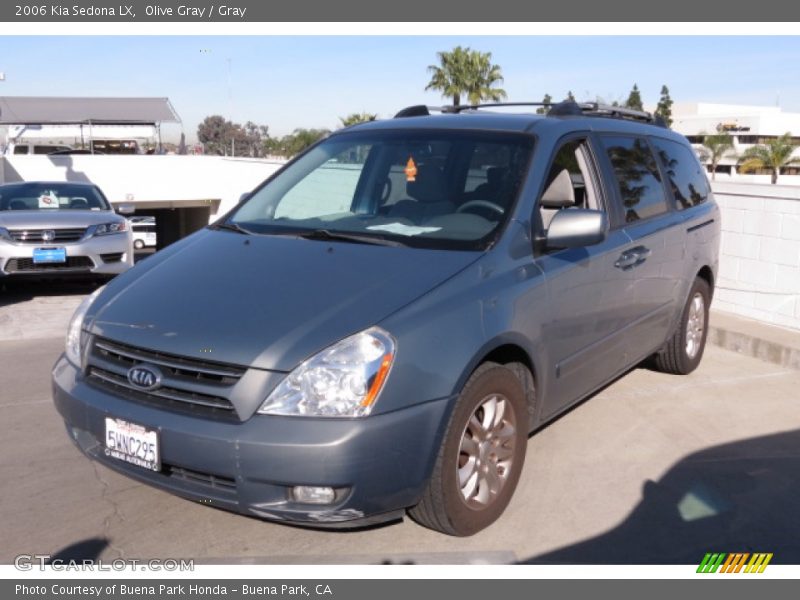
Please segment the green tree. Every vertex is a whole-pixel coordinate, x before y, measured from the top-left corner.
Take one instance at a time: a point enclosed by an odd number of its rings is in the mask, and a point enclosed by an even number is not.
[[[432,77],[425,89],[440,91],[444,97],[451,97],[455,107],[460,105],[462,96],[466,96],[470,103],[476,104],[485,100],[496,101],[501,100],[507,96],[505,90],[496,86],[504,81],[501,68],[491,62],[491,52],[485,53],[458,46],[449,52],[445,51],[436,53],[440,64],[427,67]]]
[[[264,146],[267,153],[273,155],[287,157],[291,157],[301,152],[319,140],[330,134],[330,131],[326,129],[311,129],[299,128],[294,130],[291,134],[279,138],[269,138]]]
[[[536,109],[536,114],[546,114],[549,112],[550,106],[552,103],[552,98],[549,94],[545,93],[544,98],[543,96],[542,102],[546,106],[542,106]]]
[[[717,166],[722,158],[733,149],[733,140],[729,133],[718,133],[720,134],[708,135],[704,134],[702,147],[700,151],[700,155],[703,161],[710,163],[711,169],[711,179],[715,179]]]
[[[800,164],[800,158],[793,157],[794,151],[800,146],[792,141],[791,134],[788,132],[774,140],[768,140],[763,144],[754,146],[746,150],[741,157],[740,171],[747,172],[759,169],[767,169],[771,171],[771,184],[776,184],[782,167],[791,165]]]
[[[263,125],[259,125],[251,121],[247,121],[243,127],[244,137],[243,142],[246,147],[246,154],[252,157],[261,157],[264,153],[264,142],[269,137],[268,132],[268,126]]]
[[[673,122],[672,115],[672,109],[673,101],[670,96],[669,90],[667,86],[663,85],[661,89],[659,102],[655,111],[655,115],[661,117],[669,128]]]
[[[339,119],[343,127],[348,127],[360,123],[374,121],[376,120],[378,115],[370,113],[364,112],[359,113],[352,113],[344,117],[340,117]]]
[[[641,95],[639,90],[637,84],[634,84],[632,89],[625,103],[625,107],[636,110],[643,111],[643,105]]]
[[[206,154],[211,154],[226,155],[226,146],[230,144],[229,140],[232,124],[223,117],[219,115],[212,115],[207,117],[198,126],[197,138],[204,146],[204,150]]]
[[[264,139],[268,137],[268,127],[256,124],[249,120],[244,126],[232,122],[219,115],[212,115],[207,117],[198,125],[197,139],[204,145],[205,154],[209,154],[260,157],[263,153]]]

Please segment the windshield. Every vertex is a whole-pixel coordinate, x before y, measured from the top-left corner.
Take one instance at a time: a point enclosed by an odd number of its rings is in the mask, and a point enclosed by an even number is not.
[[[532,138],[523,134],[480,132],[448,132],[428,130],[354,132],[333,136],[305,154],[253,194],[226,222],[247,232],[276,235],[300,235],[317,239],[349,239],[368,243],[371,239],[418,247],[454,249],[483,249],[494,240],[511,213],[528,165],[533,145]]]
[[[0,186],[0,211],[28,210],[33,211],[76,210],[110,210],[110,206],[104,196],[96,187],[89,185],[62,183],[22,183]]]

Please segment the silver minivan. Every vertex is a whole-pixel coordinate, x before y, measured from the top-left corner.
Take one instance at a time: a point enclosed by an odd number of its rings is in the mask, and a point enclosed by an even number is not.
[[[491,107],[456,107],[434,116],[422,105],[401,111],[396,117],[338,131],[293,160],[212,225],[168,247],[121,275],[81,305],[70,323],[65,352],[53,369],[53,398],[74,443],[85,455],[131,478],[209,505],[266,519],[323,527],[353,527],[409,515],[425,526],[452,535],[470,535],[490,525],[504,512],[523,470],[529,434],[648,358],[665,373],[686,374],[696,369],[702,357],[718,261],[720,215],[705,174],[686,139],[645,113],[564,101],[540,116],[521,106],[515,114],[492,112]],[[566,497],[565,514],[583,510]]]

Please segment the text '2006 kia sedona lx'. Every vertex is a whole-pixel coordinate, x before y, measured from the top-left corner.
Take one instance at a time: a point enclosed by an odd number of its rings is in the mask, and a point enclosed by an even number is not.
[[[331,135],[286,165],[216,223],[172,245],[112,281],[80,305],[69,327],[66,350],[53,370],[53,397],[73,440],[87,456],[137,480],[210,505],[268,519],[319,526],[347,527],[396,518],[406,511],[422,525],[453,535],[471,535],[499,518],[520,479],[528,434],[648,357],[663,371],[684,375],[698,367],[706,339],[708,311],[718,264],[719,216],[705,173],[687,141],[645,113],[567,101],[540,115],[461,107],[432,116],[425,107],[409,107],[392,119],[354,126]]]

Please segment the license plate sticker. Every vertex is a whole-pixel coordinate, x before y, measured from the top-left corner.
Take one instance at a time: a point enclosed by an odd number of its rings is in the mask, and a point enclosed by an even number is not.
[[[105,454],[110,457],[154,471],[161,471],[160,461],[158,431],[150,430],[142,426],[119,419],[105,417]]]
[[[34,264],[62,263],[66,262],[66,249],[62,247],[63,248],[37,248],[33,250],[32,260]]]

